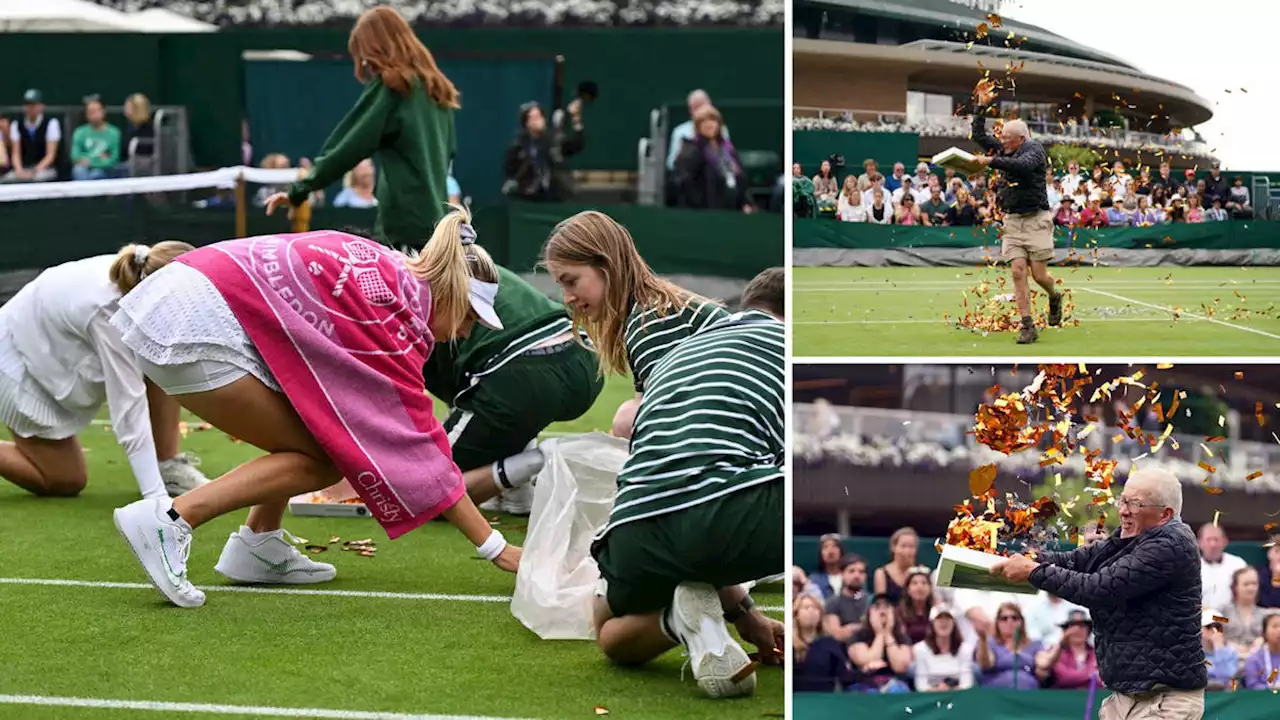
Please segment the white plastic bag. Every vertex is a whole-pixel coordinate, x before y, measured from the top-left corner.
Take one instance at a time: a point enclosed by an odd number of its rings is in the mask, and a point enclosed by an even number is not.
[[[599,569],[589,550],[593,537],[607,522],[617,490],[616,478],[628,456],[627,440],[597,432],[554,439],[543,445],[548,460],[537,478],[529,524],[511,606],[512,614],[542,639],[593,639],[595,635],[592,621],[595,590],[599,579]]]

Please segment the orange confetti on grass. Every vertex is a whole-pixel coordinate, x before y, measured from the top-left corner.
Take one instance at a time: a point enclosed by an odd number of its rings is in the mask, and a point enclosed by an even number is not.
[[[603,706],[597,705],[594,709],[596,715],[599,716],[609,715],[610,711]]]
[[[997,467],[994,463],[973,469],[969,474],[969,485],[972,496],[979,496],[984,494],[992,488],[997,474]]]

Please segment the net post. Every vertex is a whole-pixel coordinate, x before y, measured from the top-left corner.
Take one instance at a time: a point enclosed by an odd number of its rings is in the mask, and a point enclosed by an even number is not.
[[[308,232],[310,228],[310,224],[312,209],[312,203],[309,196],[302,204],[293,210],[290,216],[291,220],[291,228],[292,232],[297,233]]]
[[[237,176],[235,191],[235,237],[242,238],[247,236],[247,217],[246,194],[246,183],[243,171]]]

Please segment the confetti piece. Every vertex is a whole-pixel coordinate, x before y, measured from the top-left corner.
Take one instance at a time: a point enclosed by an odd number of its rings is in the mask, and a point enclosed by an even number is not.
[[[1218,527],[1219,525],[1219,520],[1221,512],[1219,511],[1215,511],[1214,517],[1212,522],[1213,526]]]
[[[997,467],[994,463],[973,469],[969,474],[969,483],[970,491],[973,496],[980,496],[988,492],[992,487],[997,474]]]
[[[340,542],[340,537],[338,536],[333,536],[329,539],[328,544],[330,544],[331,545]]]
[[[1243,380],[1244,378],[1244,372],[1242,371],[1236,371],[1234,374],[1235,379],[1239,380]]]
[[[610,711],[603,706],[597,705],[594,709],[595,714],[598,716],[610,715]]]
[[[305,545],[304,548],[307,552],[315,554],[329,550],[327,545]]]
[[[1245,477],[1245,481],[1251,481],[1260,477],[1263,475],[1263,471],[1256,471],[1249,474]]]
[[[1207,493],[1215,495],[1220,494],[1224,492],[1224,488],[1210,487],[1206,487],[1205,489]]]
[[[1170,369],[1174,367],[1174,363],[1163,362],[1165,363],[1157,363],[1157,369],[1161,370],[1165,370]]]

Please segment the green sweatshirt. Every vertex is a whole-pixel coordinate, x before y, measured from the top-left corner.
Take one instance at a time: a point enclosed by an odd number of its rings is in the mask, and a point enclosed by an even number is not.
[[[120,157],[121,134],[118,128],[110,124],[104,124],[99,130],[88,123],[76,128],[73,133],[70,153],[72,162],[77,164],[83,159],[87,159],[89,167],[99,169],[114,167],[119,161]]]
[[[356,104],[332,132],[308,176],[293,184],[289,193],[290,203],[300,206],[314,190],[321,189],[337,181],[363,159],[373,157],[379,167],[375,193],[378,203],[374,234],[378,240],[394,247],[405,245],[420,248],[430,236],[434,226],[446,213],[448,197],[446,186],[450,161],[457,150],[453,110],[436,104],[425,91],[420,79],[415,79],[407,95],[396,94],[376,78],[368,83]]]
[[[551,299],[513,272],[499,266],[499,290],[493,307],[505,327],[501,330],[492,330],[477,324],[467,338],[451,343],[437,343],[424,368],[425,387],[436,397],[451,405],[472,386],[510,360],[542,342],[572,329],[572,323],[564,305]]]

